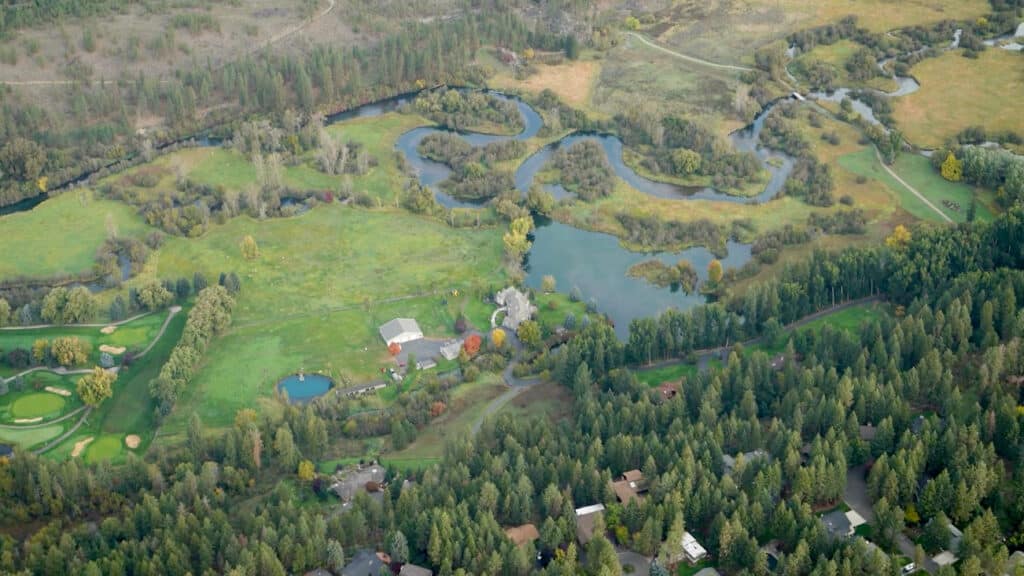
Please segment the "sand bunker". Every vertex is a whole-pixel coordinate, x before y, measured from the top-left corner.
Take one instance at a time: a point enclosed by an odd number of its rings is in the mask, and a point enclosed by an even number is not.
[[[138,448],[141,442],[141,438],[137,435],[132,434],[125,437],[125,442],[126,446],[130,449],[134,449]]]
[[[71,456],[73,458],[80,456],[88,444],[92,442],[94,439],[93,437],[89,437],[85,439],[75,443]]]
[[[13,420],[15,424],[30,424],[39,422],[44,419],[41,417],[37,417],[33,418],[26,418]]]
[[[104,327],[100,330],[102,334],[108,335],[113,333],[117,330],[117,326],[112,325]]]
[[[65,397],[69,397],[72,395],[71,392],[65,389],[51,386],[45,387],[45,391],[59,395]]]
[[[100,351],[114,355],[118,355],[122,354],[126,351],[126,347],[116,347],[105,344],[98,347]]]

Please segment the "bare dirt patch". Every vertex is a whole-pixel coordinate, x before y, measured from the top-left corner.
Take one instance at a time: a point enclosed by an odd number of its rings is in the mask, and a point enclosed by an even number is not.
[[[540,65],[535,73],[518,83],[522,88],[531,92],[538,93],[546,89],[550,89],[564,101],[575,106],[581,106],[586,104],[589,98],[593,84],[600,70],[600,64],[596,61],[575,61],[575,62],[553,65]]]
[[[140,436],[133,434],[125,436],[125,445],[130,449],[134,449],[138,448],[141,443],[141,439]]]
[[[71,457],[74,458],[79,457],[83,453],[85,449],[94,439],[94,437],[89,437],[85,439],[78,442],[76,442],[71,453]]]
[[[118,355],[123,354],[126,350],[126,348],[122,346],[120,347],[111,346],[106,344],[99,346],[100,351],[114,355]]]
[[[112,326],[107,326],[101,329],[100,331],[102,334],[109,335],[115,332],[117,328],[117,326],[116,326],[110,325]]]
[[[47,386],[44,390],[51,393],[56,394],[63,397],[71,397],[71,392],[65,389],[51,386]]]

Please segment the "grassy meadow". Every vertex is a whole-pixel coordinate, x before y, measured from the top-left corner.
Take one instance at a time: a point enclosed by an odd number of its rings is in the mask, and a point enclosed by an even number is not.
[[[1024,103],[1019,95],[1024,92],[1024,67],[1019,53],[998,49],[987,49],[976,59],[963,58],[961,50],[947,52],[936,58],[925,59],[911,69],[911,74],[921,83],[921,90],[894,101],[894,118],[907,139],[916,146],[927,148],[937,148],[964,129],[973,126],[981,126],[991,131],[1010,130],[1024,135]]]
[[[501,237],[497,229],[452,229],[442,223],[396,210],[366,211],[337,205],[320,207],[297,217],[262,221],[240,216],[197,239],[172,238],[151,259],[145,275],[176,277],[198,269],[213,278],[221,271],[237,271],[243,282],[231,330],[209,347],[202,368],[161,434],[173,435],[183,430],[189,412],[197,411],[209,427],[230,423],[237,408],[251,406],[257,397],[273,397],[275,382],[301,368],[309,371],[320,370],[358,382],[372,380],[390,360],[377,332],[379,325],[397,316],[416,318],[428,336],[451,336],[455,318],[472,293],[489,290],[503,281]],[[259,242],[260,257],[253,261],[244,261],[237,243],[248,233]],[[461,290],[458,298],[450,296],[453,289]]]
[[[0,260],[0,278],[11,279],[18,277],[47,277],[85,273],[92,270],[96,251],[108,237],[108,221],[122,237],[140,236],[150,229],[137,215],[133,208],[121,203],[100,199],[88,190],[73,190],[46,200],[30,211],[11,214],[0,218],[0,250],[6,256]]]

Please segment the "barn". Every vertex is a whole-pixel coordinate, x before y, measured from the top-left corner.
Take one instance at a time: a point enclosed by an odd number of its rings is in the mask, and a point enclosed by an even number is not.
[[[415,319],[400,318],[396,318],[379,327],[379,332],[386,344],[390,346],[393,343],[401,344],[412,341],[422,339],[424,336]]]

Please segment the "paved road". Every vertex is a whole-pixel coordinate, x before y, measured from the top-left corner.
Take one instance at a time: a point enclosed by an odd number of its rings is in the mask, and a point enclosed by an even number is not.
[[[870,524],[875,520],[872,503],[867,493],[866,478],[866,464],[848,470],[846,484],[844,491],[844,501]],[[902,555],[913,560],[915,553],[915,545],[905,534],[900,533],[895,541]],[[938,566],[930,558],[926,558],[922,567],[931,574],[938,570]]]
[[[885,171],[902,185],[916,196],[920,200],[939,215],[942,219],[949,223],[953,223],[953,220],[943,212],[911,185],[905,181],[885,163],[876,146],[875,151],[877,159]]]
[[[700,65],[725,70],[743,72],[753,71],[753,69],[748,67],[733,65],[716,63],[696,57],[680,53],[664,47],[652,42],[644,36],[634,32],[627,32],[627,34],[638,39],[643,43],[653,48],[671,55],[678,58]]]

